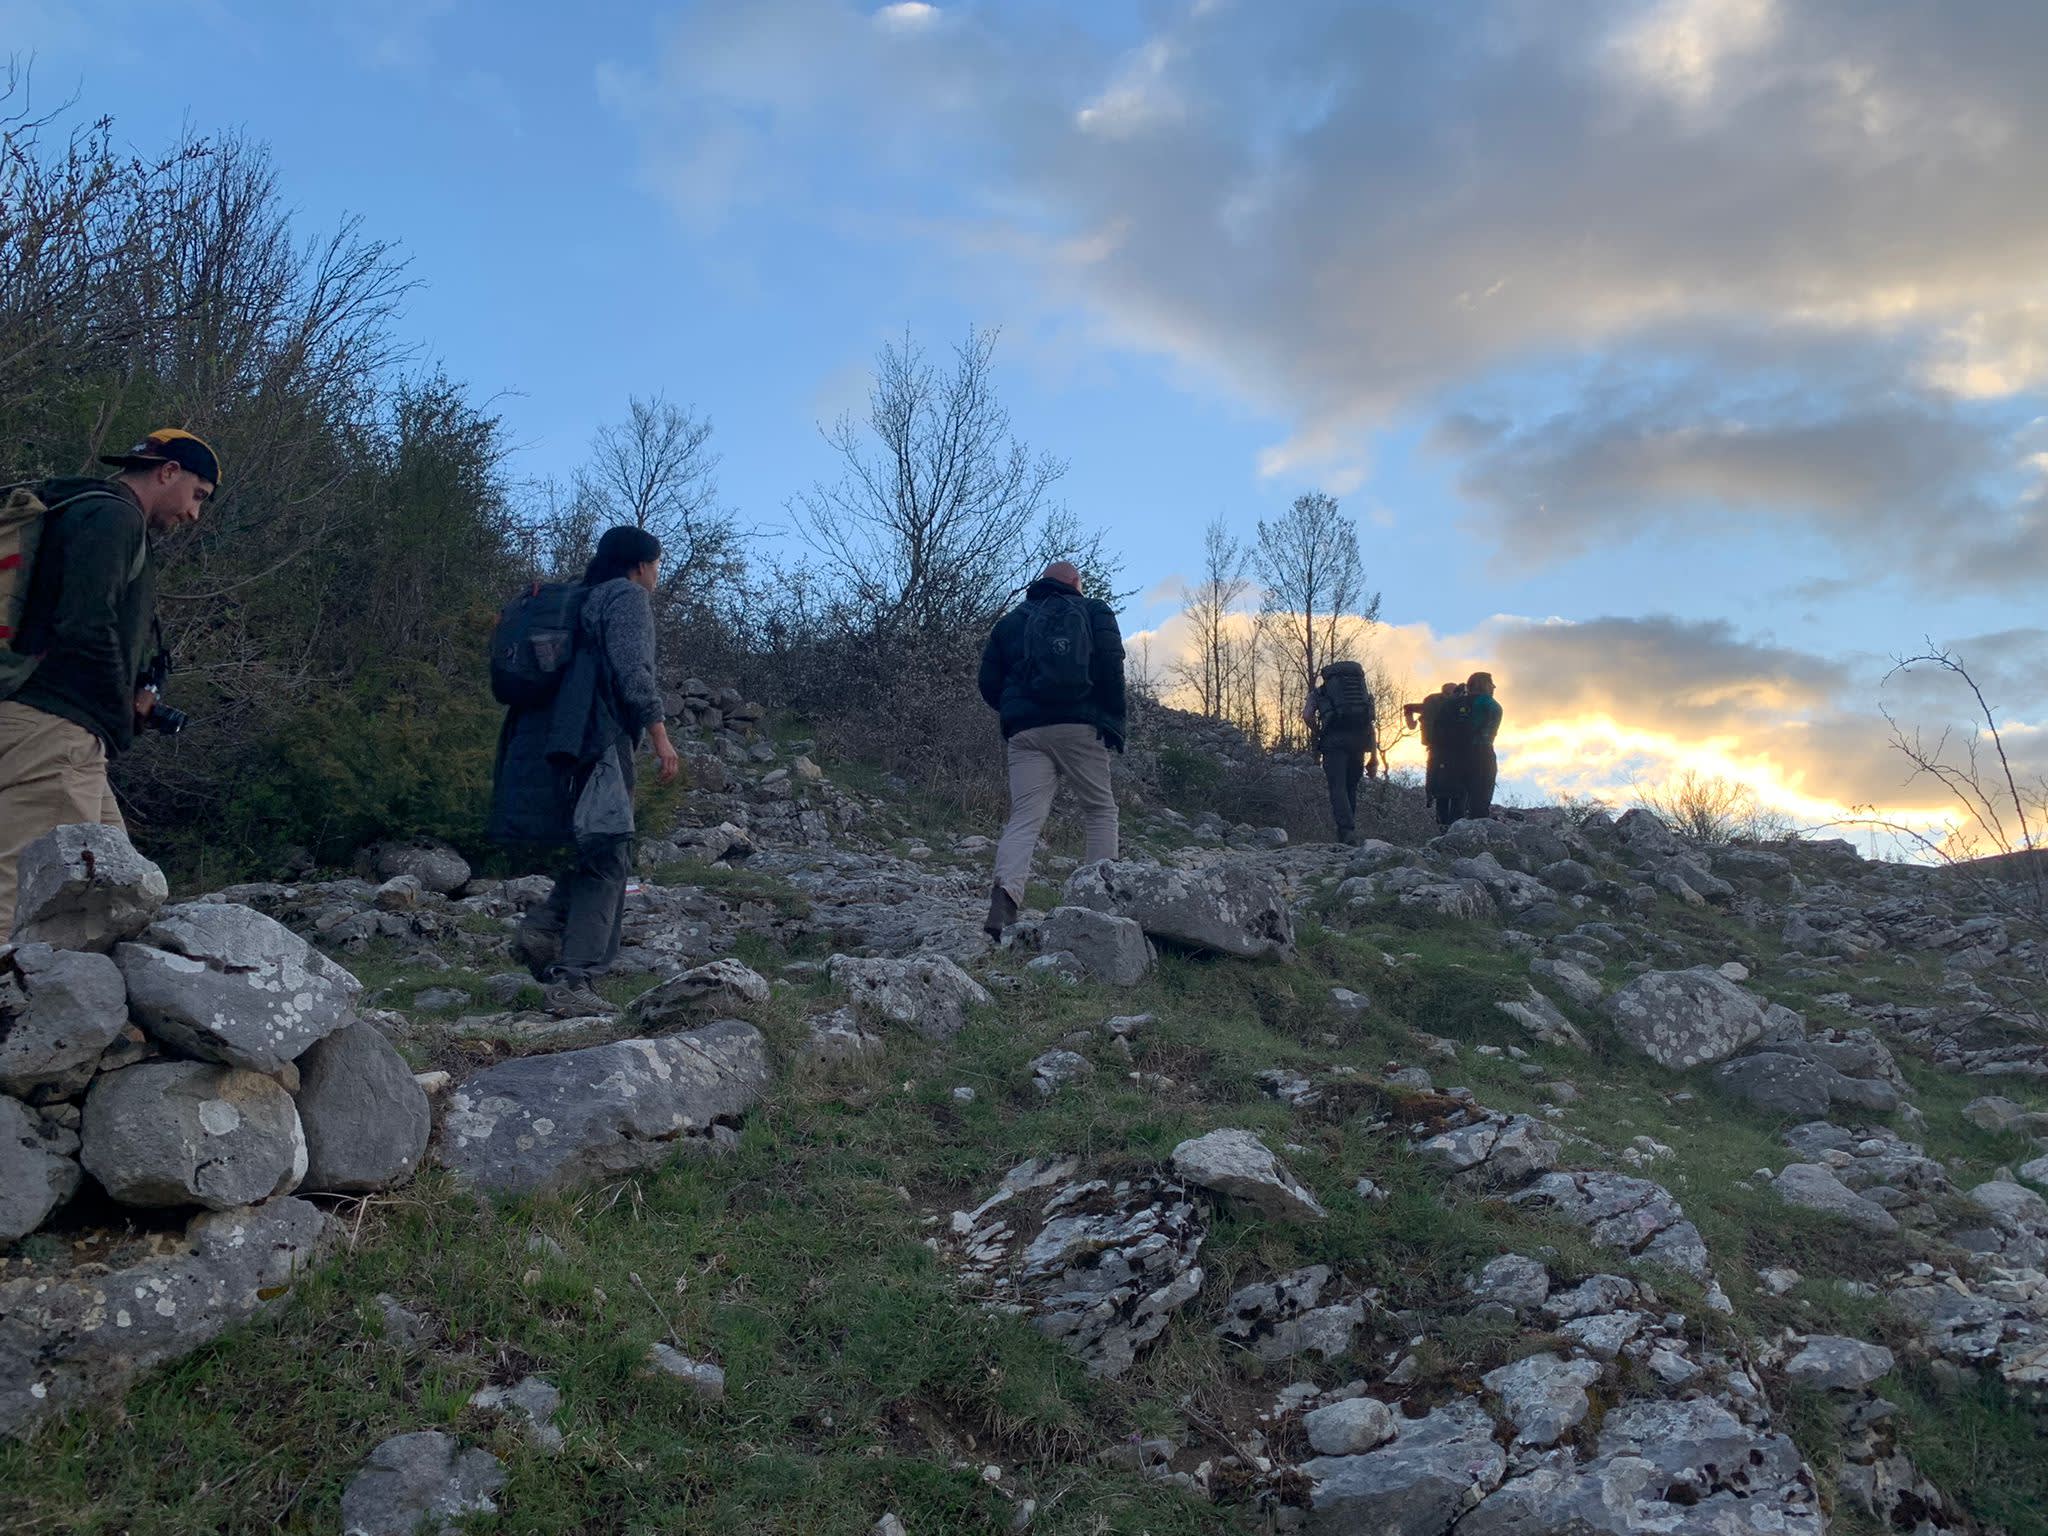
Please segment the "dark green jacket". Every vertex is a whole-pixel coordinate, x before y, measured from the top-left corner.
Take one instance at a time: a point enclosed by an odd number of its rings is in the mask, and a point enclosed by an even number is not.
[[[15,697],[20,703],[86,727],[103,741],[111,755],[131,747],[135,730],[134,698],[152,660],[157,570],[140,504],[119,482],[106,481],[105,493],[81,497],[51,519],[35,558],[30,597],[18,649],[43,656]],[[79,481],[52,481],[41,492],[49,502],[87,488]]]

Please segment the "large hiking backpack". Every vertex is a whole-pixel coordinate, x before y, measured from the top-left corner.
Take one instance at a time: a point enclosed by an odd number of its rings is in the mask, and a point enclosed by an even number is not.
[[[1372,722],[1374,712],[1370,693],[1362,665],[1356,661],[1337,661],[1323,667],[1323,691],[1329,702],[1330,712],[1325,722],[1325,729],[1348,730],[1360,729]]]
[[[40,654],[17,649],[25,626],[36,561],[53,519],[71,506],[92,496],[109,494],[107,481],[94,478],[27,482],[0,487],[0,699],[12,698],[26,683],[42,659]],[[145,540],[130,580],[139,575],[148,553]]]
[[[1088,606],[1083,598],[1052,595],[1027,604],[1026,647],[1028,694],[1040,703],[1080,703],[1092,693],[1092,624]]]
[[[505,604],[493,629],[490,645],[490,673],[493,696],[502,704],[529,709],[549,703],[558,692],[575,650],[580,614],[589,589],[581,584],[545,583],[535,581]]]
[[[1444,700],[1437,717],[1434,744],[1439,753],[1452,758],[1469,758],[1480,744],[1478,723],[1474,712],[1475,698],[1468,693]]]

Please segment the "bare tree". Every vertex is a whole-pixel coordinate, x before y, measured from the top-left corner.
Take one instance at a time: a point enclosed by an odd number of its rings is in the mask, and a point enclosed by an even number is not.
[[[742,536],[731,515],[719,507],[716,471],[721,459],[710,448],[712,421],[657,395],[651,399],[631,398],[625,420],[600,427],[593,439],[590,463],[578,477],[567,502],[578,524],[593,511],[605,522],[630,524],[651,532],[662,542],[665,568],[664,591],[673,601],[702,601],[719,582],[733,576]]]
[[[1301,494],[1280,518],[1258,522],[1254,564],[1264,589],[1264,610],[1271,620],[1276,656],[1283,661],[1283,719],[1290,721],[1298,712],[1299,701],[1322,662],[1339,656],[1347,635],[1363,633],[1378,621],[1381,595],[1366,591],[1355,523],[1342,515],[1337,500],[1319,491]]]
[[[1634,786],[1635,800],[1680,834],[1703,844],[1720,845],[1736,839],[1768,840],[1785,837],[1794,830],[1791,819],[1764,806],[1752,785],[1718,775],[1708,775],[1690,769],[1657,790]]]
[[[852,604],[880,632],[937,632],[980,627],[994,616],[1027,558],[1052,488],[1066,472],[1065,462],[1032,451],[1011,435],[1009,416],[996,397],[991,366],[997,332],[973,330],[955,352],[953,368],[942,373],[910,337],[881,350],[865,421],[844,415],[823,435],[842,460],[845,473],[835,485],[818,484],[791,503],[793,520]]]
[[[1237,691],[1243,686],[1244,640],[1236,631],[1243,627],[1239,606],[1249,589],[1248,552],[1219,517],[1205,527],[1200,581],[1187,593],[1183,611],[1191,629],[1192,653],[1174,665],[1174,680],[1196,696],[1201,713],[1216,719],[1229,719]]]

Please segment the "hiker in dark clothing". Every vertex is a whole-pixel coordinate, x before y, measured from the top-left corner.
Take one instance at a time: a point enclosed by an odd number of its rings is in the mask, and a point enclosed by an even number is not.
[[[1304,708],[1304,720],[1315,733],[1314,745],[1324,767],[1338,842],[1349,843],[1355,839],[1357,795],[1361,777],[1377,777],[1379,766],[1376,711],[1362,666],[1357,661],[1335,661],[1322,667],[1317,685],[1310,692]]]
[[[1503,717],[1503,711],[1495,696],[1495,683],[1490,673],[1474,672],[1465,686],[1466,734],[1468,739],[1464,789],[1463,815],[1478,819],[1490,818],[1498,774],[1495,742]]]
[[[1072,782],[1085,818],[1087,862],[1116,858],[1118,850],[1118,811],[1110,780],[1110,750],[1124,751],[1126,722],[1123,642],[1114,613],[1106,603],[1083,595],[1081,573],[1071,562],[1055,561],[1026,590],[1025,601],[998,620],[985,646],[977,684],[985,702],[998,712],[1008,754],[1010,813],[999,842],[986,931],[997,940],[1022,908],[1034,851],[1060,780]]]
[[[574,656],[553,699],[544,707],[510,709],[500,735],[490,822],[491,837],[502,842],[569,847],[574,853],[558,872],[547,902],[525,916],[515,942],[545,989],[548,1010],[566,1018],[606,1014],[617,1010],[591,991],[591,980],[610,969],[619,951],[633,834],[634,754],[644,735],[652,743],[664,784],[676,778],[681,763],[667,736],[661,694],[655,679],[655,632],[649,595],[657,583],[661,548],[653,534],[624,525],[605,532],[585,572]]]
[[[109,761],[132,746],[138,728],[175,728],[175,713],[157,714],[153,660],[164,658],[156,623],[157,558],[153,538],[197,521],[220,481],[219,459],[204,441],[180,429],[159,429],[124,452],[102,457],[122,471],[110,479],[64,478],[25,486],[33,501],[5,495],[10,515],[0,521],[8,545],[0,574],[28,572],[25,592],[8,583],[9,612],[0,614],[0,943],[14,925],[19,854],[29,843],[59,826],[95,823],[126,830],[107,776]],[[18,604],[20,634],[7,625]]]
[[[1451,798],[1446,791],[1442,766],[1443,747],[1441,727],[1444,711],[1453,705],[1462,692],[1462,685],[1446,681],[1437,692],[1418,702],[1403,705],[1404,718],[1409,728],[1418,729],[1425,754],[1424,792],[1441,826],[1447,826],[1455,819]]]

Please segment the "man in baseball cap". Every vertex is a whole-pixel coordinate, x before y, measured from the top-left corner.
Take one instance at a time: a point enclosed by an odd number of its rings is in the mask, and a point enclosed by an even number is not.
[[[0,702],[0,942],[13,928],[19,854],[30,842],[59,826],[93,822],[124,827],[107,775],[109,759],[132,745],[137,729],[149,723],[158,705],[151,681],[159,648],[155,615],[157,561],[151,537],[196,522],[221,481],[218,455],[192,432],[166,427],[101,460],[119,469],[111,479],[69,478],[47,481],[33,488],[48,511],[29,577],[27,602],[14,650],[33,662],[6,675],[19,685]]]

